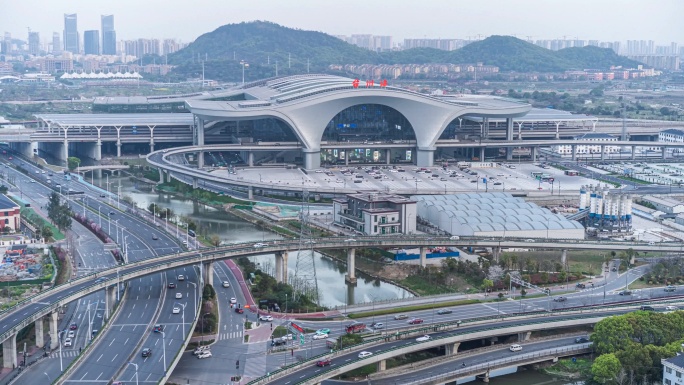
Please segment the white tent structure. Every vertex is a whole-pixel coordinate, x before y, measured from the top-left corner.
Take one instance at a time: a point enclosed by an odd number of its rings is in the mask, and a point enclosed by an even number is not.
[[[138,80],[143,78],[138,72],[133,72],[131,73],[127,72],[123,73],[119,72],[114,73],[110,72],[74,72],[70,73],[64,73],[59,79],[72,80],[81,80],[85,81],[98,80]]]
[[[453,235],[468,236],[528,238],[569,239],[584,239],[584,228],[579,222],[566,219],[565,217],[506,193],[471,193],[467,194],[443,195],[413,195],[411,199],[417,201],[418,216],[444,231]]]

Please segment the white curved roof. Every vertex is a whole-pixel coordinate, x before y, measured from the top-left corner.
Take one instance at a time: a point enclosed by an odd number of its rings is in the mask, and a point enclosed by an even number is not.
[[[110,72],[74,72],[70,73],[65,73],[59,77],[60,79],[73,80],[97,80],[112,79],[116,80],[121,79],[141,79],[142,77],[139,73],[135,72],[131,73],[122,73],[118,72],[114,73]]]

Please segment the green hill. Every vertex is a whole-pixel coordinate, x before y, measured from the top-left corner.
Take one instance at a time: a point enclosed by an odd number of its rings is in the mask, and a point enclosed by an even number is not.
[[[278,61],[278,75],[301,74],[307,72],[307,59],[309,72],[331,72],[328,67],[332,64],[404,64],[447,63],[458,64],[482,62],[487,65],[497,65],[502,72],[560,72],[565,70],[590,68],[605,69],[612,65],[635,66],[639,63],[617,55],[611,50],[594,47],[572,48],[554,52],[510,36],[492,36],[455,51],[444,51],[427,48],[422,48],[393,52],[376,53],[347,43],[339,39],[321,32],[292,29],[270,22],[257,21],[226,25],[201,36],[187,47],[169,56],[169,63],[177,65],[174,73],[178,78],[199,76],[201,72],[200,58],[205,60],[205,77],[213,79],[239,81],[242,73],[241,59],[250,64],[245,76],[247,81],[275,76],[275,63]]]

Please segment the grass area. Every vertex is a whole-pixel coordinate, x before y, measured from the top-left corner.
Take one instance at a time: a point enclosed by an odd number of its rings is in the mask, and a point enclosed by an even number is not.
[[[617,178],[627,181],[639,184],[649,185],[652,183],[644,181],[640,179],[635,178],[626,176],[617,176]]]
[[[245,321],[244,323],[244,327],[247,331],[248,330],[252,329],[252,322],[250,321]]]
[[[370,364],[347,372],[340,375],[337,379],[347,379],[360,378],[364,378],[369,375],[375,373],[377,369],[377,364]]]
[[[434,282],[430,282],[426,280],[424,276],[411,275],[406,278],[402,280],[397,281],[402,285],[414,291],[422,296],[442,294],[447,293],[460,291],[458,287],[450,287],[447,285],[442,285]]]
[[[596,180],[603,183],[612,185],[613,187],[617,188],[621,187],[621,185],[620,183],[616,183],[612,181],[609,181],[604,179],[598,178],[593,178]]]
[[[423,361],[429,360],[441,356],[433,350],[426,350],[424,351],[416,352],[392,358],[386,361],[386,369],[396,368],[401,366]]]
[[[557,363],[550,367],[543,370],[546,373],[552,375],[559,375],[568,378],[572,378],[587,377],[591,376],[591,368],[593,361],[587,358],[576,358],[573,363],[573,359],[560,359]]]
[[[482,302],[479,300],[474,299],[472,300],[462,300],[446,302],[425,304],[421,305],[391,308],[372,311],[356,313],[351,313],[347,316],[352,319],[365,317],[378,316],[389,314],[394,314],[398,313],[433,309],[440,308],[473,304]]]
[[[35,226],[41,229],[47,226],[51,230],[53,234],[52,238],[56,241],[63,240],[65,236],[59,229],[41,216],[37,213],[31,208],[22,207],[20,210],[20,215],[30,222]]]
[[[277,326],[273,331],[272,336],[275,338],[279,338],[289,333],[287,328],[283,326]]]
[[[600,275],[602,271],[603,260],[612,259],[611,250],[600,251],[596,250],[592,251],[586,250],[567,250],[567,259],[570,273],[582,273],[590,275]],[[510,256],[515,255],[532,259],[537,261],[546,260],[550,260],[554,262],[560,262],[560,251],[530,251],[526,252],[507,252],[502,254]]]

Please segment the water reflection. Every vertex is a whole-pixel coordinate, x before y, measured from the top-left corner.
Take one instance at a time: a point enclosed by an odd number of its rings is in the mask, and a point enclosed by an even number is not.
[[[205,228],[208,234],[217,234],[223,243],[230,243],[276,239],[279,237],[271,232],[261,230],[255,226],[235,216],[189,200],[183,200],[175,198],[168,194],[145,192],[137,190],[133,182],[126,178],[113,178],[109,177],[110,191],[116,191],[120,189],[121,194],[130,196],[140,208],[147,208],[152,202],[164,208],[169,208],[176,214],[180,216],[187,216],[197,223],[200,229]],[[313,259],[315,265],[321,305],[331,307],[386,300],[413,297],[411,293],[396,286],[366,275],[357,273],[358,280],[356,286],[346,285],[344,277],[347,272],[346,264],[315,252]],[[271,275],[275,275],[275,256],[271,253],[253,258],[253,262],[260,264],[260,268]],[[288,263],[288,270],[291,275],[295,272],[297,257],[297,252],[289,254]],[[102,182],[102,188],[106,188],[106,180],[95,179],[94,183]]]

